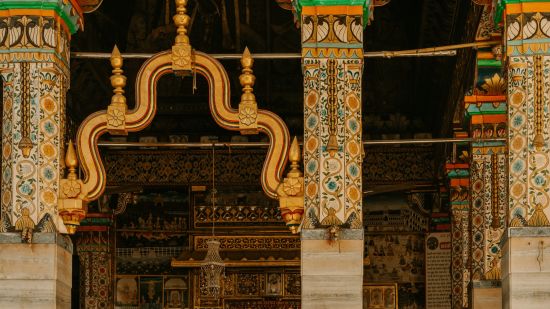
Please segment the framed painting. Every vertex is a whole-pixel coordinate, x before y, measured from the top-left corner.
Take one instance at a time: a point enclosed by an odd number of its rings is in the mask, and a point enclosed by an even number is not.
[[[188,288],[187,277],[165,277],[164,286],[164,309],[180,309],[187,308],[187,295]]]
[[[265,295],[268,296],[278,296],[282,295],[282,273],[267,273],[266,278],[266,288]]]
[[[396,283],[390,283],[388,284],[364,284],[363,289],[363,309],[398,309],[398,292]]]
[[[140,276],[140,309],[162,309],[163,301],[163,277],[151,276]]]
[[[116,279],[115,308],[138,308],[139,303],[138,300],[139,291],[138,286],[138,276],[118,276]]]

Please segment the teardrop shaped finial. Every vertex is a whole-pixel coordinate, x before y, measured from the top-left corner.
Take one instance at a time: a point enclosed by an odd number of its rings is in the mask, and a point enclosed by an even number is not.
[[[299,168],[299,162],[301,159],[301,151],[298,142],[297,137],[294,137],[289,152],[290,168],[292,169],[288,172],[287,176],[290,177],[301,177],[302,173]]]
[[[65,156],[65,164],[68,169],[69,169],[69,172],[67,176],[68,179],[76,180],[77,178],[76,169],[78,165],[78,161],[75,148],[73,143],[71,139],[69,141]]]
[[[112,71],[113,75],[110,78],[113,89],[114,94],[111,100],[111,104],[122,104],[126,105],[126,99],[124,95],[124,89],[123,89],[126,85],[126,76],[123,75],[122,64],[123,66],[123,58],[121,54],[116,45],[115,45],[112,52],[110,60],[113,69]]]

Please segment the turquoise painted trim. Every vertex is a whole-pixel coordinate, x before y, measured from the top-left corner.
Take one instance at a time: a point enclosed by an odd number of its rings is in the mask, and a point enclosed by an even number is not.
[[[21,9],[30,9],[51,10],[55,11],[63,20],[69,29],[72,34],[76,33],[80,27],[78,22],[80,17],[76,16],[70,16],[70,12],[72,8],[71,3],[63,4],[63,0],[44,0],[40,1],[30,0],[20,0],[14,1],[4,0],[0,2],[0,10]]]
[[[495,141],[491,142],[476,142],[472,143],[472,147],[498,147],[505,146],[506,144],[505,142]]]
[[[369,9],[372,0],[292,0],[292,3],[297,15],[299,21],[301,19],[301,15],[302,7],[307,6],[359,6],[359,5],[363,6],[363,27],[365,28],[367,24],[370,13]]]
[[[550,43],[550,39],[525,39],[521,40],[514,40],[508,41],[507,40],[506,45],[518,46],[523,44],[536,43]]]
[[[14,48],[10,49],[0,50],[0,54],[21,53],[37,53],[48,54],[52,54],[57,58],[68,68],[69,68],[69,64],[65,58],[59,53],[54,50],[56,49],[42,49],[38,48],[20,49],[15,49]]]
[[[456,169],[451,171],[446,175],[450,178],[467,178],[469,175],[469,170],[463,169]]]
[[[489,114],[487,115],[496,114],[506,114],[507,112],[507,107],[505,102],[503,101],[504,102],[500,102],[499,106],[495,108],[492,103],[493,102],[482,103],[480,107],[479,107],[475,104],[471,104],[468,106],[467,113],[470,115]]]
[[[481,59],[477,61],[477,65],[479,66],[490,67],[502,67],[502,62],[499,60]]]

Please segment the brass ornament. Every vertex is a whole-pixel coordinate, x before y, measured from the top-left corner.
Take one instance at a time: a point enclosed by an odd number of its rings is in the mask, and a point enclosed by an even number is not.
[[[125,115],[127,111],[126,97],[124,95],[124,88],[126,85],[126,76],[122,75],[123,71],[122,69],[123,59],[116,45],[115,45],[110,58],[111,65],[113,69],[112,72],[113,74],[110,79],[114,94],[111,99],[111,102],[107,109],[107,129],[111,135],[127,135],[128,133],[126,126],[126,119]]]
[[[298,144],[296,136],[291,145],[289,153],[290,166],[290,170],[277,190],[281,214],[287,226],[293,234],[298,233],[298,228],[301,223],[304,210],[304,180],[303,175],[299,168],[299,162],[301,159],[300,148]]]
[[[21,123],[21,139],[17,147],[22,151],[23,158],[29,158],[33,145],[32,141],[30,138],[31,123],[30,100],[30,85],[29,87],[30,80],[29,63],[23,62],[21,65],[21,75],[22,83],[21,90],[22,94]]]
[[[171,56],[172,60],[172,69],[175,74],[179,76],[188,76],[192,74],[192,49],[187,32],[187,27],[190,21],[190,17],[186,13],[186,6],[188,2],[187,0],[176,0],[176,15],[174,15],[173,20],[177,29],[177,35],[175,39],[175,43],[172,47],[172,52]]]
[[[533,143],[537,151],[541,151],[542,147],[544,146],[545,142],[543,134],[543,120],[544,116],[543,103],[544,102],[543,98],[544,94],[543,91],[542,62],[542,58],[540,55],[536,55],[534,60],[535,64],[535,133],[536,133],[534,138]]]
[[[15,230],[17,231],[21,231],[21,234],[22,242],[29,243],[33,242],[32,241],[33,232],[35,227],[35,223],[34,222],[30,216],[30,212],[28,208],[23,208],[21,211],[21,215],[15,223]]]
[[[241,59],[242,73],[239,77],[239,79],[242,89],[241,101],[239,104],[239,126],[241,134],[245,135],[258,134],[258,109],[255,96],[253,92],[253,88],[255,81],[255,77],[253,73],[252,66],[254,61],[247,46]]]
[[[338,118],[337,111],[338,107],[337,96],[336,83],[337,85],[336,76],[336,60],[330,58],[327,65],[328,83],[328,100],[327,104],[328,114],[328,126],[329,136],[327,144],[326,149],[329,153],[332,158],[338,150],[337,133],[337,126]]]
[[[506,81],[497,73],[496,72],[493,76],[484,80],[484,84],[480,87],[486,91],[485,95],[505,95],[506,89]]]
[[[78,177],[76,170],[78,163],[76,152],[72,141],[69,141],[65,157],[65,164],[69,171],[66,178],[60,180],[60,186],[58,202],[58,207],[59,215],[61,216],[69,234],[74,234],[81,221],[86,215],[86,204],[84,200],[86,196],[86,191],[82,181]]]

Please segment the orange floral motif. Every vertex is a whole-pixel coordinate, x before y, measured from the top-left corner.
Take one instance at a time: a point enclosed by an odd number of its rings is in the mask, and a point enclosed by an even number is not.
[[[53,204],[55,201],[55,194],[51,191],[45,191],[42,196],[45,203],[46,202],[48,204]]]
[[[47,144],[42,147],[43,154],[48,157],[50,157],[54,156],[55,152],[55,151],[54,147],[50,144]]]
[[[47,111],[51,113],[52,112],[55,110],[55,102],[50,98],[45,98],[43,101],[43,108]]]

